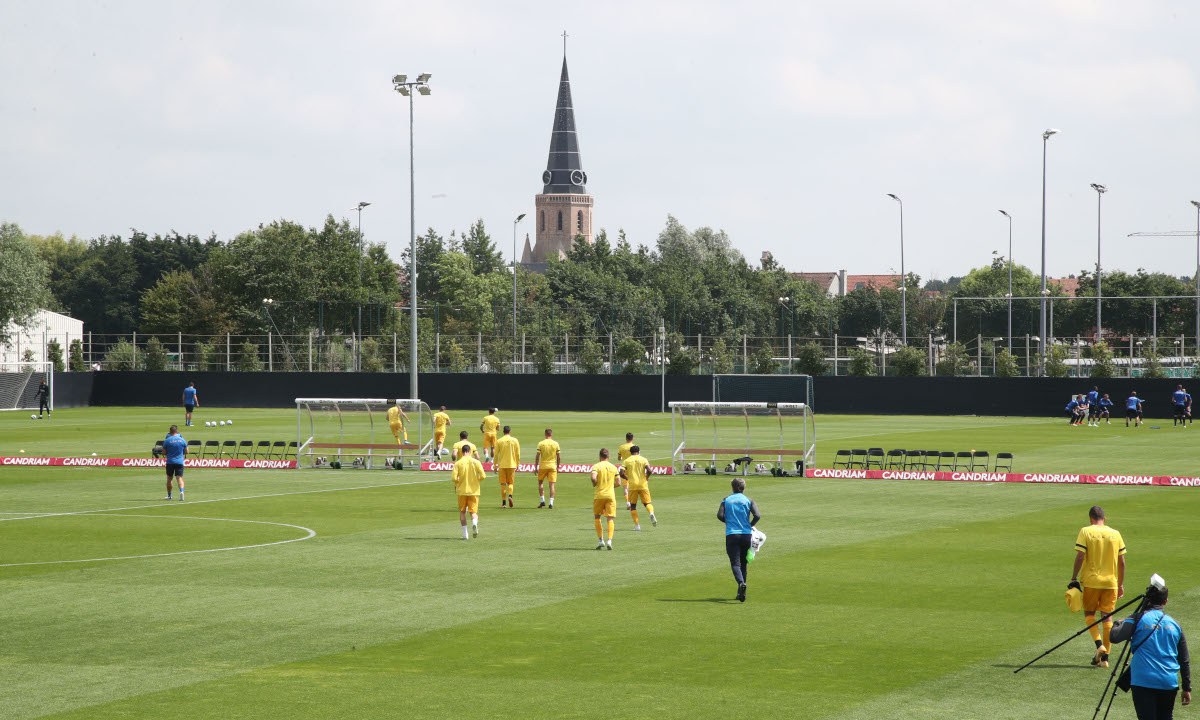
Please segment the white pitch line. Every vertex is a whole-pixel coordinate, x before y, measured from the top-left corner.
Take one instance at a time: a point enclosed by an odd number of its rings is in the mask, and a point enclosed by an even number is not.
[[[147,518],[180,519],[269,525],[296,529],[308,533],[303,537],[249,545],[150,554],[94,558],[0,564],[0,568],[5,567],[33,566],[63,564],[71,564],[152,558],[192,554],[214,553],[267,547],[304,541],[317,536],[316,530],[302,526],[287,523],[223,518],[210,518],[194,516],[156,515],[133,515],[98,512],[86,513],[94,517],[105,516],[127,518]]]
[[[342,488],[336,488],[274,493],[226,498],[220,498],[192,501],[184,501],[188,506],[201,504],[275,497],[383,488],[396,487],[446,481],[445,476],[435,479]],[[1,522],[64,516],[83,515],[95,513],[112,513],[130,510],[135,510],[162,507],[179,507],[177,502],[161,503],[124,507],[36,514],[28,513],[10,513],[23,515],[23,517],[10,517],[0,518]]]

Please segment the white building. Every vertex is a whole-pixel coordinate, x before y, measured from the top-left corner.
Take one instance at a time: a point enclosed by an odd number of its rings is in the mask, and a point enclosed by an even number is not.
[[[33,361],[48,361],[46,348],[51,341],[56,340],[62,349],[64,363],[68,361],[70,341],[84,339],[83,322],[65,315],[47,310],[38,310],[24,326],[8,326],[8,345],[0,344],[0,371],[8,364],[24,360],[27,350],[31,351]]]

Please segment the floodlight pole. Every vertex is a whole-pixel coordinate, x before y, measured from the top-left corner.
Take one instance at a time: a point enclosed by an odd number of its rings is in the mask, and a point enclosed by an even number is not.
[[[409,98],[410,102],[410,288],[410,361],[409,366],[411,399],[418,399],[418,379],[419,371],[418,364],[417,275],[415,219],[414,103],[412,94],[414,90],[423,95],[430,95],[428,83],[431,75],[423,72],[415,81],[409,82],[406,75],[397,75],[392,78],[394,88],[398,93]]]
[[[1008,219],[1008,253],[1007,262],[1008,268],[1007,317],[1008,350],[1011,356],[1013,349],[1012,322],[1012,300],[1013,296],[1012,277],[1012,216],[1006,211],[1002,209],[998,211]]]
[[[1195,279],[1196,309],[1195,334],[1198,348],[1200,348],[1200,201],[1192,200],[1191,204],[1197,208],[1197,224],[1196,228],[1197,250],[1197,257]]]
[[[889,193],[887,195],[899,203],[900,213],[900,258],[901,270],[900,287],[902,299],[902,344],[907,345],[907,314],[906,307],[907,287],[905,271],[904,234],[903,201],[895,194]]]
[[[517,216],[513,222],[513,250],[512,263],[513,287],[513,372],[516,373],[517,359],[517,267],[518,263],[517,256],[517,227],[526,215],[524,212]]]
[[[660,319],[659,334],[659,341],[661,389],[661,401],[660,412],[666,412],[665,387],[665,371],[666,349],[666,337],[665,322]]]
[[[1102,330],[1102,277],[1101,254],[1101,201],[1103,193],[1107,191],[1106,186],[1092,182],[1091,186],[1097,193],[1097,253],[1096,276],[1096,291],[1097,295],[1096,306],[1096,338],[1098,342],[1103,339]]]
[[[357,312],[357,323],[358,341],[356,345],[355,366],[355,371],[361,371],[362,316],[362,291],[363,281],[362,277],[363,253],[363,237],[361,227],[362,210],[371,204],[370,202],[360,201],[355,209],[358,215],[357,227],[358,251],[358,288],[359,294]]]
[[[1043,142],[1042,204],[1041,213],[1041,271],[1040,294],[1040,314],[1039,331],[1040,339],[1039,350],[1040,354],[1039,367],[1040,375],[1045,377],[1047,345],[1047,315],[1046,311],[1047,299],[1046,260],[1046,176],[1048,139],[1059,131],[1052,129],[1047,129],[1042,134]]]

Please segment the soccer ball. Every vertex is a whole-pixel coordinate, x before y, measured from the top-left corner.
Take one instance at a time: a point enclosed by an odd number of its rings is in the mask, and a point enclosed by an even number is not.
[[[440,455],[443,456],[449,455],[450,451],[446,448],[443,447],[440,452]]]
[[[223,420],[218,422],[220,426],[225,426],[226,422]]]
[[[39,416],[35,414],[31,414],[31,419],[39,419]]]
[[[229,420],[225,421],[225,424],[231,425],[233,424],[232,420]]]

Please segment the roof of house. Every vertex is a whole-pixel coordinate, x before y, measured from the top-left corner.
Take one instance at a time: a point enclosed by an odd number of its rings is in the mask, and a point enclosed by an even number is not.
[[[1076,297],[1079,286],[1079,279],[1075,277],[1069,277],[1067,278],[1047,278],[1047,284],[1057,285],[1066,296]]]
[[[901,283],[901,275],[897,274],[878,274],[876,275],[847,275],[846,282],[846,292],[851,292],[857,289],[869,287],[877,289],[885,287],[898,288]]]
[[[792,278],[811,282],[823,290],[830,288],[838,276],[838,272],[794,272],[790,274]]]

